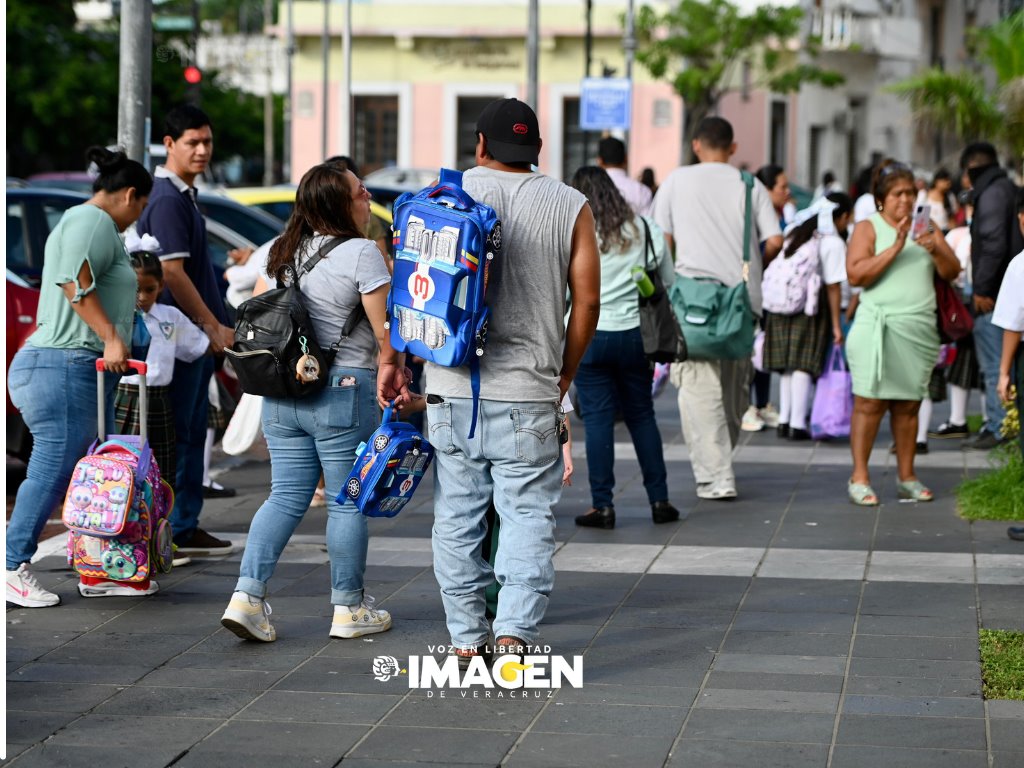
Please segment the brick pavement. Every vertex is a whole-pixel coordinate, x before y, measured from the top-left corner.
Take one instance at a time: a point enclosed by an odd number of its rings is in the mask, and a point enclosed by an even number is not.
[[[62,594],[60,608],[7,612],[7,762],[20,767],[63,765],[149,766],[280,765],[681,766],[685,767],[1024,766],[1024,703],[981,700],[977,627],[1024,630],[1024,549],[1005,538],[1005,523],[966,523],[956,516],[951,491],[962,476],[985,462],[937,441],[918,467],[939,498],[931,505],[897,504],[891,459],[878,450],[874,482],[884,501],[877,511],[846,504],[847,446],[780,443],[772,433],[746,435],[738,456],[739,500],[697,503],[670,389],[656,404],[666,441],[672,498],[690,515],[684,523],[653,527],[625,430],[617,432],[616,530],[577,530],[571,518],[588,507],[581,430],[576,424],[577,480],[558,506],[557,582],[541,635],[554,653],[584,657],[584,685],[536,698],[497,698],[496,693],[408,689],[407,677],[374,680],[371,661],[381,654],[404,660],[448,639],[430,561],[431,498],[426,486],[413,507],[392,520],[373,521],[366,588],[396,619],[391,632],[357,640],[331,640],[323,510],[311,510],[282,559],[269,596],[279,640],[270,646],[241,642],[218,623],[237,576],[239,557],[195,563],[161,579],[161,592],[149,598],[81,599],[54,541],[36,567],[44,584]],[[221,480],[240,489],[238,498],[206,502],[205,525],[240,542],[269,482],[265,463],[232,464]]]

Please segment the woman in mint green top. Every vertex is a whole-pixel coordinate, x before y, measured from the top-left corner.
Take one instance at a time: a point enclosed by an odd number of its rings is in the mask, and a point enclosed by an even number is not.
[[[23,607],[44,607],[59,604],[60,596],[43,588],[26,566],[36,551],[38,538],[49,515],[64,497],[76,462],[82,457],[97,434],[97,390],[96,359],[103,358],[110,373],[125,373],[138,283],[119,234],[140,216],[152,187],[152,177],[141,164],[98,147],[90,150],[87,157],[100,168],[91,200],[66,212],[47,240],[37,321],[38,329],[15,356],[7,373],[10,396],[34,438],[25,480],[19,488],[6,536],[7,600]],[[114,392],[119,375],[105,377],[107,430],[112,426]]]
[[[899,497],[931,502],[933,495],[916,477],[914,467],[917,414],[939,352],[934,277],[952,281],[960,272],[959,262],[934,223],[915,239],[908,239],[916,193],[912,171],[906,166],[887,159],[876,168],[872,185],[879,212],[856,226],[846,257],[849,284],[863,287],[855,321],[847,338],[846,351],[853,384],[854,404],[850,438],[854,467],[847,491],[852,502],[873,507],[880,502],[869,482],[868,459],[882,419],[887,410],[896,447]]]

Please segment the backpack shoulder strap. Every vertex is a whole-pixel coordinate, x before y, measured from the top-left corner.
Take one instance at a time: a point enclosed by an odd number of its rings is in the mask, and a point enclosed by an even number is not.
[[[745,209],[744,220],[743,253],[742,255],[744,263],[749,262],[750,256],[750,240],[752,228],[752,192],[754,185],[754,176],[747,171],[743,170],[740,173],[745,186]]]
[[[650,271],[649,258],[653,251],[653,244],[649,226],[646,220],[643,216],[638,216],[642,223],[645,235],[644,266],[645,271]]]

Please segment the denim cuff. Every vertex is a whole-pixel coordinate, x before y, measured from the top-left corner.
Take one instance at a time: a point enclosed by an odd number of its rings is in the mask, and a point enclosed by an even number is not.
[[[254,597],[265,599],[267,594],[267,587],[265,583],[249,577],[240,577],[236,584],[235,591],[241,591]]]
[[[355,590],[345,591],[332,589],[331,594],[331,601],[332,605],[348,607],[358,605],[363,601],[363,590]]]

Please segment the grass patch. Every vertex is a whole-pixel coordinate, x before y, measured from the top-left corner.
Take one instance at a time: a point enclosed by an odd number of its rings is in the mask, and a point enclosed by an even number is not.
[[[1024,520],[1024,465],[1018,445],[1014,441],[992,451],[994,469],[963,482],[956,490],[959,515],[970,520]]]
[[[970,432],[974,434],[980,431],[986,418],[980,414],[969,414],[967,417],[967,425]]]
[[[983,694],[985,699],[1011,699],[1024,700],[1024,632],[981,629],[979,633],[983,684]]]

